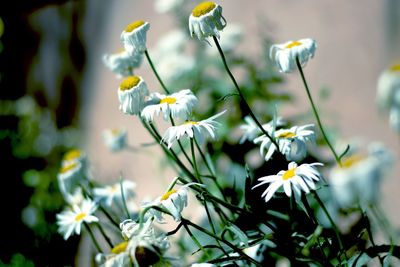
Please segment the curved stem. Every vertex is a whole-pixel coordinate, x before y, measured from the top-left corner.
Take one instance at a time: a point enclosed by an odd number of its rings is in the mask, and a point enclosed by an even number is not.
[[[202,183],[199,173],[199,172],[196,161],[194,146],[194,141],[192,140],[196,137],[192,136],[194,137],[190,139],[190,143],[191,151],[193,166],[193,170],[195,174],[195,176],[197,180],[197,182]]]
[[[132,219],[131,218],[126,202],[125,194],[123,189],[122,174],[120,177],[120,188],[123,205],[123,208],[126,213],[128,219]]]
[[[111,239],[108,237],[103,228],[100,224],[101,223],[96,223],[96,225],[99,229],[104,238],[111,249],[115,246],[112,243]]]
[[[213,38],[223,62],[224,66],[234,85],[237,91],[247,110],[249,114],[262,132],[262,133],[266,135],[275,146],[279,151],[279,147],[275,139],[271,137],[271,135],[265,130],[252,111],[243,94],[236,80],[228,67],[226,59],[218,40],[214,35]]]
[[[157,72],[153,63],[147,50],[145,50],[145,54],[148,61],[151,67],[153,72],[157,78],[162,87],[167,94],[171,93],[169,91],[163,82],[158,74],[158,72]]]
[[[341,166],[341,162],[339,157],[335,151],[328,138],[323,127],[318,113],[312,97],[306,80],[300,63],[298,57],[296,57],[296,63],[302,79],[306,92],[312,108],[315,117],[319,128],[322,134],[325,141],[329,147],[334,156],[337,163]]]
[[[192,167],[194,166],[193,163],[190,158],[187,154],[180,140],[178,139],[177,141],[180,148],[185,157]],[[175,123],[173,119],[171,114],[169,115],[172,126],[175,126]]]
[[[89,233],[90,236],[92,241],[99,253],[103,253],[101,248],[98,243],[89,225],[85,222],[83,223],[85,227]]]

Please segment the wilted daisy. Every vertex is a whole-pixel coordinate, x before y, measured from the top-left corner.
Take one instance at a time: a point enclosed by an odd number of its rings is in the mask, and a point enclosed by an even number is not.
[[[118,91],[118,96],[120,104],[120,110],[126,114],[135,115],[139,115],[144,105],[145,99],[149,92],[148,91],[147,86],[143,79],[139,76],[129,76],[121,82]]]
[[[392,165],[392,154],[381,144],[377,143],[368,144],[368,153],[363,153],[360,151],[349,156],[343,159],[340,166],[334,167],[331,172],[329,181],[331,189],[338,204],[343,207],[350,207],[358,203],[369,205],[376,202],[379,197],[379,190],[382,179]]]
[[[315,143],[315,134],[313,130],[307,129],[315,126],[312,124],[302,126],[294,126],[289,129],[282,129],[275,131],[273,135],[279,147],[279,151],[284,155],[288,161],[299,161],[305,158],[307,154],[307,143]],[[260,143],[260,153],[265,159],[267,161],[271,158],[273,154],[277,149],[277,148],[266,135],[262,135],[254,139],[254,143]],[[265,154],[265,150],[267,151]]]
[[[400,90],[400,64],[394,65],[383,72],[380,76],[378,80],[377,89],[377,103],[379,107],[383,110],[390,110],[392,106],[396,105],[400,105]]]
[[[206,1],[201,3],[194,8],[189,18],[189,29],[191,36],[195,35],[201,41],[206,39],[207,37],[214,36],[218,38],[220,37],[219,31],[223,30],[226,25],[226,21],[222,14],[222,7],[217,4],[213,2]]]
[[[260,183],[253,187],[253,189],[260,186],[265,184],[269,184],[268,188],[264,191],[262,195],[265,199],[265,203],[269,201],[277,190],[281,187],[283,187],[285,194],[290,198],[292,194],[292,189],[296,196],[301,197],[301,190],[309,194],[310,189],[315,190],[316,188],[314,181],[318,181],[320,178],[320,174],[315,168],[315,166],[323,166],[323,164],[321,163],[303,164],[299,166],[294,162],[290,162],[287,170],[283,170],[279,172],[275,175],[270,175],[259,178]]]
[[[80,234],[82,225],[84,223],[88,223],[97,222],[100,220],[96,216],[92,215],[97,209],[97,204],[89,199],[84,199],[80,205],[73,205],[72,209],[68,209],[57,215],[57,223],[59,227],[58,232],[63,234],[65,241],[71,236],[74,231],[78,235]]]
[[[127,147],[127,131],[124,129],[119,129],[113,128],[115,129],[107,129],[103,131],[103,139],[106,145],[112,152],[116,152],[121,150]]]
[[[219,117],[226,112],[226,110],[219,113],[207,119],[200,121],[188,121],[180,125],[174,126],[169,127],[166,131],[162,139],[162,140],[168,144],[168,148],[171,148],[174,142],[180,139],[185,135],[191,138],[195,138],[198,142],[202,143],[205,138],[209,135],[212,139],[216,138],[215,128],[220,124],[214,120]]]
[[[86,155],[82,150],[76,149],[71,149],[65,153],[62,159],[62,166],[70,165],[72,163],[78,162],[84,165],[86,161]]]
[[[65,163],[60,169],[57,175],[57,178],[59,189],[63,196],[68,203],[71,196],[72,194],[73,196],[74,191],[79,187],[81,182],[85,179],[83,170],[82,165],[80,162],[76,161],[77,162],[73,162]]]
[[[270,49],[270,56],[271,60],[275,63],[281,72],[287,73],[291,72],[297,68],[296,61],[297,57],[302,67],[304,67],[308,61],[310,59],[314,56],[316,49],[316,42],[312,39],[301,39],[297,41],[289,41],[285,43],[281,44],[272,45]]]
[[[134,53],[134,54],[126,52],[125,50],[121,51],[121,52],[113,54],[105,54],[103,57],[103,61],[104,63],[110,70],[118,75],[118,77],[125,77],[129,76],[133,74],[133,70],[137,68],[141,65],[143,55],[139,53]]]
[[[167,238],[165,234],[161,233],[157,233],[152,226],[152,219],[150,218],[141,225],[132,221],[133,220],[127,220],[121,223],[120,227],[123,234],[124,238],[127,238],[127,244],[124,249],[128,252],[133,262],[133,266],[143,266],[146,261],[147,267],[160,261],[164,252],[169,248],[169,243]]]
[[[112,185],[99,188],[94,188],[93,191],[95,198],[102,202],[104,202],[106,206],[110,207],[114,205],[121,205],[123,202],[122,194],[121,189],[121,183],[117,183]],[[125,200],[132,198],[135,194],[136,183],[133,182],[128,180],[123,180],[122,182],[122,186]]]
[[[128,25],[121,34],[121,40],[123,43],[125,49],[129,54],[133,55],[138,53],[142,53],[146,51],[146,46],[147,32],[150,28],[150,24],[149,23],[142,20],[138,20]]]
[[[241,144],[245,142],[246,141],[254,141],[255,138],[262,134],[261,130],[256,123],[250,116],[246,116],[244,119],[246,124],[241,125],[240,127],[243,131],[244,132],[239,142]],[[272,133],[273,127],[273,123],[274,123],[271,119],[271,121],[267,123],[262,125],[263,129],[268,133]],[[278,117],[275,123],[275,127],[279,127],[285,124],[284,120],[280,117]]]
[[[148,121],[153,121],[155,115],[159,115],[161,111],[165,120],[169,120],[170,116],[174,119],[179,119],[186,120],[191,113],[194,106],[196,105],[198,101],[197,97],[193,95],[192,91],[188,89],[185,89],[170,95],[164,95],[159,93],[155,93],[151,94],[149,101],[147,106],[142,109],[141,116],[143,117]]]
[[[128,243],[129,242],[125,241],[121,243],[112,248],[110,253],[106,254],[100,254],[96,255],[95,259],[99,266],[104,267],[128,267],[132,266],[129,254],[130,253],[126,250]]]

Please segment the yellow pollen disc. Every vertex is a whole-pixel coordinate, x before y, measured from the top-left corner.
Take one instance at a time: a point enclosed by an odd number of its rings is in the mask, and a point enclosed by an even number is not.
[[[285,46],[287,47],[284,48],[289,48],[287,49],[293,48],[293,47],[302,45],[302,43],[297,41],[294,41],[292,42]]]
[[[61,168],[59,171],[59,173],[65,173],[75,168],[78,164],[77,163],[73,163],[71,164],[70,164]]]
[[[289,132],[284,132],[278,135],[277,137],[280,138],[291,138],[296,136],[296,134],[292,132],[291,132],[287,131]]]
[[[111,129],[111,133],[114,137],[115,136],[119,135],[121,131],[119,130],[121,129]]]
[[[160,104],[164,104],[164,103],[168,104],[172,104],[176,103],[177,99],[173,97],[166,97],[162,99],[161,98]]]
[[[206,1],[208,2],[205,2],[201,3],[194,8],[192,12],[192,15],[195,17],[199,17],[208,13],[216,7],[216,4],[212,2]]]
[[[139,21],[136,21],[130,24],[126,27],[124,31],[127,32],[131,32],[144,24],[146,23],[142,20],[137,20]]]
[[[161,200],[166,200],[173,194],[177,192],[177,190],[175,189],[173,189],[169,191],[164,194],[161,198]]]
[[[344,168],[349,168],[356,164],[357,163],[363,160],[365,157],[359,154],[355,154],[347,158],[341,162],[341,167]]]
[[[82,152],[79,150],[71,150],[69,151],[64,155],[63,160],[67,161],[76,159],[80,157],[81,157]]]
[[[195,121],[185,121],[187,122],[183,123],[183,125],[187,125],[190,124],[194,125],[198,125],[199,123]]]
[[[291,168],[293,169],[290,169],[286,171],[285,172],[282,176],[283,181],[284,180],[287,180],[293,178],[295,176],[295,172],[296,168]]]
[[[75,220],[77,222],[81,221],[84,217],[86,217],[87,214],[85,212],[81,212],[83,213],[78,213],[80,214],[76,215]]]
[[[400,72],[400,64],[396,64],[396,65],[391,66],[389,70],[393,72]]]
[[[128,245],[128,242],[126,241],[124,242],[123,242],[119,244],[112,248],[111,253],[113,254],[117,254],[121,253],[125,251]]]
[[[141,80],[141,78],[137,76],[130,76],[126,78],[126,79],[122,81],[120,85],[120,91],[129,90],[138,85]]]

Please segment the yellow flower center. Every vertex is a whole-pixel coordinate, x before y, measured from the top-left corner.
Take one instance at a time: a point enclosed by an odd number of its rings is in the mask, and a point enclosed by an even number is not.
[[[187,122],[183,123],[183,125],[188,125],[189,124],[194,125],[198,125],[199,123],[195,121],[185,121]]]
[[[63,160],[67,161],[76,159],[80,157],[81,157],[82,152],[79,150],[78,150],[74,149],[76,150],[71,150],[66,153],[63,158]]]
[[[168,104],[172,104],[176,103],[177,99],[173,97],[166,97],[162,99],[161,98],[160,104],[164,104],[164,103]]]
[[[121,253],[125,251],[128,245],[128,241],[124,241],[126,242],[123,242],[119,244],[112,248],[111,253],[116,254],[117,254]]]
[[[396,65],[391,66],[389,70],[393,72],[400,72],[400,64],[396,64]]]
[[[137,20],[139,21],[136,21],[130,24],[126,27],[124,31],[127,32],[131,32],[144,24],[146,23],[142,20]]]
[[[283,132],[276,137],[281,138],[287,138],[285,139],[295,137],[296,135],[295,133],[287,131],[288,132]]]
[[[161,198],[161,200],[166,200],[173,194],[177,192],[177,190],[175,189],[173,189],[169,191],[164,194]]]
[[[205,2],[201,3],[194,8],[192,12],[192,15],[195,17],[199,17],[208,13],[216,7],[216,4],[212,2],[206,1],[208,2]]]
[[[141,78],[137,76],[130,76],[126,78],[126,79],[121,82],[120,86],[120,90],[122,91],[129,90],[134,87],[138,85],[141,80]]]
[[[364,156],[359,154],[355,154],[355,155],[350,156],[341,162],[341,167],[344,168],[349,168],[353,166],[357,163],[361,161],[366,157]]]
[[[68,165],[67,165],[63,167],[59,170],[59,173],[65,173],[77,167],[78,164],[77,163],[73,163]]]
[[[297,167],[290,169],[284,172],[282,176],[283,181],[284,180],[288,180],[294,177],[295,176],[295,172],[296,168]]]
[[[293,47],[302,45],[302,43],[297,41],[294,41],[290,42],[288,45],[287,44],[285,48],[289,48],[287,49],[293,48]]]
[[[111,129],[111,135],[116,136],[120,134],[121,130],[119,129]]]
[[[87,214],[84,212],[82,212],[78,214],[75,216],[75,221],[78,222],[79,222],[85,218]]]

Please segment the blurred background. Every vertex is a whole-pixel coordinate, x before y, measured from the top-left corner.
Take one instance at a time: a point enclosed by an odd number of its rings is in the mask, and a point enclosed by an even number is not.
[[[171,171],[160,168],[160,150],[151,147],[144,153],[131,154],[128,150],[114,155],[103,145],[102,130],[109,128],[127,128],[129,142],[133,147],[151,141],[136,118],[122,114],[118,109],[117,89],[120,82],[102,63],[104,53],[113,53],[121,49],[120,35],[125,26],[139,18],[151,23],[147,44],[150,53],[164,33],[181,26],[172,12],[158,12],[155,8],[155,1],[131,0],[110,1],[102,0],[72,1],[54,0],[16,1],[0,3],[0,158],[3,182],[1,188],[2,222],[0,244],[0,264],[19,266],[49,266],[74,265],[80,238],[73,238],[66,242],[56,233],[55,214],[61,210],[63,203],[56,186],[56,176],[63,153],[70,148],[79,147],[87,152],[92,167],[94,179],[103,182],[116,182],[120,174],[138,183],[138,198],[161,193],[164,184],[156,182],[155,177],[171,175]],[[316,39],[318,47],[315,58],[304,69],[313,94],[326,96],[317,101],[324,122],[344,143],[359,137],[367,142],[382,141],[394,152],[395,162],[400,162],[400,136],[389,127],[387,114],[379,113],[376,104],[376,83],[381,72],[400,58],[400,2],[396,0],[319,1],[271,0],[256,0],[250,1],[226,0],[216,2],[221,4],[226,22],[241,25],[244,36],[236,52],[257,60],[265,49],[261,36],[266,33],[276,43],[308,37]],[[279,115],[292,117],[310,111],[299,75],[294,73],[283,76],[285,82],[276,85],[276,90],[284,90],[294,96],[292,103],[278,107]],[[400,218],[398,214],[400,181],[397,176],[400,170],[397,163],[382,186],[382,204],[394,226],[400,226]],[[159,86],[148,66],[144,64],[135,72],[145,79],[151,92],[159,90]],[[199,1],[187,0],[185,5],[193,8]]]

